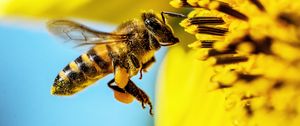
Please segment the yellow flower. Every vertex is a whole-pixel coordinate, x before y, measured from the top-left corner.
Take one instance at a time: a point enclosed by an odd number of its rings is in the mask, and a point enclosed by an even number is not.
[[[103,21],[109,23],[115,23],[119,24],[129,19],[135,18],[140,16],[141,11],[146,10],[152,9],[158,12],[165,10],[172,10],[172,6],[168,6],[168,1],[161,1],[161,3],[154,2],[151,0],[143,0],[138,2],[134,0],[128,0],[124,1],[116,0],[50,0],[46,1],[38,0],[0,0],[0,18],[6,16],[18,16],[36,18],[71,18],[69,17],[76,18],[81,18],[90,20]]]
[[[232,125],[239,125],[243,126],[248,125],[258,126],[273,125],[300,125],[300,118],[299,114],[300,110],[300,61],[300,2],[296,0],[224,0],[174,0],[169,3],[176,8],[183,8],[188,7],[193,9],[188,15],[180,24],[187,32],[195,35],[197,41],[187,45],[194,50],[186,53],[181,47],[174,47],[168,53],[164,62],[163,71],[157,91],[157,112],[156,125],[161,126],[194,126],[203,125],[207,126]]]

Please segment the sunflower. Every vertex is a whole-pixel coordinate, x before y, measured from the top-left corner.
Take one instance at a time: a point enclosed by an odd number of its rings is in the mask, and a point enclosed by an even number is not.
[[[192,8],[186,19],[183,19],[179,25],[183,27],[187,33],[195,35],[195,42],[191,41],[188,52],[182,45],[172,47],[166,55],[158,81],[156,99],[155,124],[159,126],[188,126],[209,125],[213,126],[226,125],[264,125],[300,125],[299,113],[300,109],[299,87],[300,81],[300,35],[300,2],[295,0],[184,0],[174,0],[169,3],[178,10],[182,8]],[[138,16],[141,10],[153,9],[157,12],[170,9],[156,2],[145,1],[138,4],[134,1],[108,1],[104,5],[102,1],[90,0],[41,1],[35,0],[25,1],[19,0],[5,0],[0,2],[0,17],[11,16],[16,16],[36,18],[50,18],[71,17],[115,23],[119,23]],[[116,18],[115,13],[123,13]]]
[[[174,0],[169,3],[176,8],[192,8],[193,10],[188,14],[187,18],[183,19],[180,24],[188,33],[195,35],[196,41],[189,44],[191,51],[185,52],[182,47],[174,47],[168,53],[164,62],[163,71],[159,80],[160,83],[157,89],[157,112],[156,125],[161,126],[186,126],[210,125],[214,126],[221,125],[253,125],[257,126],[274,125],[300,125],[300,118],[299,114],[300,110],[300,43],[300,2],[296,0],[288,1],[284,0],[180,0]]]

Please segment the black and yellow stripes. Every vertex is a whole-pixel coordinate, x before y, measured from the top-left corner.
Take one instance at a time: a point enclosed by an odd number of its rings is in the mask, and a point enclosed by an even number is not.
[[[112,72],[111,60],[108,56],[108,54],[107,50],[103,50],[99,51],[97,47],[95,47],[89,51],[85,54],[83,54],[79,57],[66,66],[57,76],[55,80],[52,88],[51,93],[55,95],[71,95],[81,90],[95,82],[97,80],[103,77]]]
[[[95,78],[97,75],[97,71],[100,71],[97,68],[96,64],[95,66],[94,64],[90,58],[92,58],[86,54],[84,54],[82,55],[75,60],[75,62],[77,65],[80,71],[83,72],[86,77],[91,78]]]
[[[88,51],[87,55],[91,61],[95,63],[99,68],[100,71],[103,72],[107,71],[107,70],[111,64],[111,61],[106,61],[100,56],[99,56],[94,49],[90,49],[92,50]],[[104,55],[108,55],[107,53]]]

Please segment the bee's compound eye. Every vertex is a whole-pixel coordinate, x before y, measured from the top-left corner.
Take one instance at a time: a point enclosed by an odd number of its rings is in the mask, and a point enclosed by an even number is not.
[[[161,25],[156,19],[150,18],[149,19],[145,19],[144,23],[145,21],[145,26],[152,31],[155,31],[161,29]]]
[[[174,37],[172,42],[177,43],[179,42],[179,39],[175,37]]]

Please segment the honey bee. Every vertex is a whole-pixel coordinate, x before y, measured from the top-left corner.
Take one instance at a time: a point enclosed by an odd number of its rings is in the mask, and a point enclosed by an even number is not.
[[[140,72],[140,80],[142,77],[142,72],[146,72],[147,70],[155,61],[154,53],[162,47],[160,46],[170,46],[179,42],[178,38],[174,36],[173,32],[170,26],[166,23],[164,15],[167,14],[167,15],[180,17],[180,14],[168,12],[161,12],[162,19],[151,11],[141,13],[141,20],[134,19],[123,23],[114,31],[110,33],[95,30],[81,24],[67,20],[57,20],[49,21],[47,25],[49,32],[57,36],[75,42],[78,46],[93,45],[91,49],[70,63],[61,71],[59,73],[55,79],[50,93],[54,95],[67,96],[72,95],[82,90],[107,75],[113,73],[115,78],[108,82],[108,87],[114,91],[114,97],[119,101],[125,103],[131,103],[135,99],[141,102],[143,109],[145,105],[149,105],[150,109],[150,113],[152,116],[152,105],[150,99],[144,91],[135,85],[133,81],[129,79]]]

